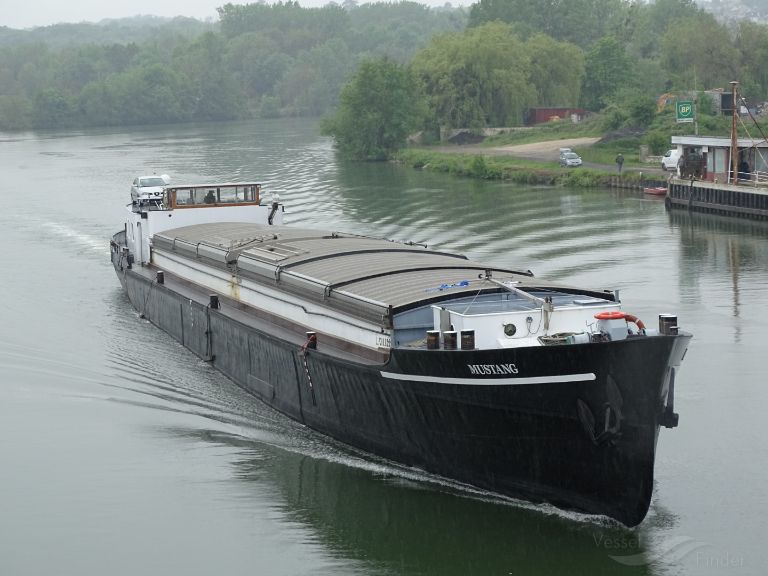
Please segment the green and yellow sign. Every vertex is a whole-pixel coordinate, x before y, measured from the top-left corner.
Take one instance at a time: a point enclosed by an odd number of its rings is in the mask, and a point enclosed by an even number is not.
[[[689,123],[694,121],[695,113],[694,103],[691,101],[678,101],[676,104],[676,119],[677,123]]]

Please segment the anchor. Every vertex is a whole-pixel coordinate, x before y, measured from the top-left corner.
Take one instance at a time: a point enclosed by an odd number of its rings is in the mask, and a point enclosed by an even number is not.
[[[587,404],[582,399],[577,399],[577,410],[579,419],[587,435],[595,445],[613,445],[613,441],[621,435],[622,412],[623,400],[619,390],[613,378],[609,374],[606,384],[606,392],[607,400],[602,407],[604,415],[602,430],[597,433],[596,420],[594,414]]]
[[[675,368],[671,368],[669,385],[668,389],[666,405],[664,410],[660,416],[659,421],[660,424],[667,428],[673,428],[678,426],[679,420],[679,414],[674,411],[674,403],[675,373]]]

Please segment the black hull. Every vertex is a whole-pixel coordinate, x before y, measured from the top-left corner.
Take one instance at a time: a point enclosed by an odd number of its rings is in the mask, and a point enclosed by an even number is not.
[[[641,338],[608,343],[481,351],[435,351],[394,349],[386,364],[347,360],[325,350],[321,339],[317,350],[303,350],[301,336],[271,333],[249,322],[247,312],[230,306],[217,311],[206,306],[205,295],[188,286],[183,292],[155,282],[147,269],[128,269],[113,249],[113,261],[120,280],[134,306],[147,318],[264,402],[312,428],[364,451],[499,494],[607,516],[632,527],[642,521],[650,505],[657,434],[666,409],[670,359],[686,336]],[[482,385],[448,382],[441,380],[468,376],[468,365],[515,364],[521,377],[555,377],[555,381],[525,385]],[[570,374],[595,375],[591,380],[567,381]],[[436,381],[414,381],[403,375],[415,375]]]

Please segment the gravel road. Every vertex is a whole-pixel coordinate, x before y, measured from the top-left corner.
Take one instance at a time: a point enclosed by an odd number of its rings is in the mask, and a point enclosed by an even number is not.
[[[559,160],[559,148],[575,148],[592,145],[600,139],[595,137],[583,137],[548,141],[525,144],[510,145],[495,147],[487,147],[476,144],[456,145],[446,145],[433,148],[438,152],[455,153],[478,154],[485,156],[510,156],[536,160],[555,162]],[[650,175],[659,176],[665,174],[660,168],[642,167],[625,167],[625,171],[641,171]],[[589,162],[585,162],[584,167],[606,170],[616,170],[615,164],[608,165]]]

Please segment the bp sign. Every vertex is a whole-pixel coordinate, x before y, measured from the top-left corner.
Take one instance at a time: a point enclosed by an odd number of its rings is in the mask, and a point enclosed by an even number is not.
[[[695,113],[694,104],[692,101],[678,101],[676,105],[676,117],[677,123],[693,122]]]

